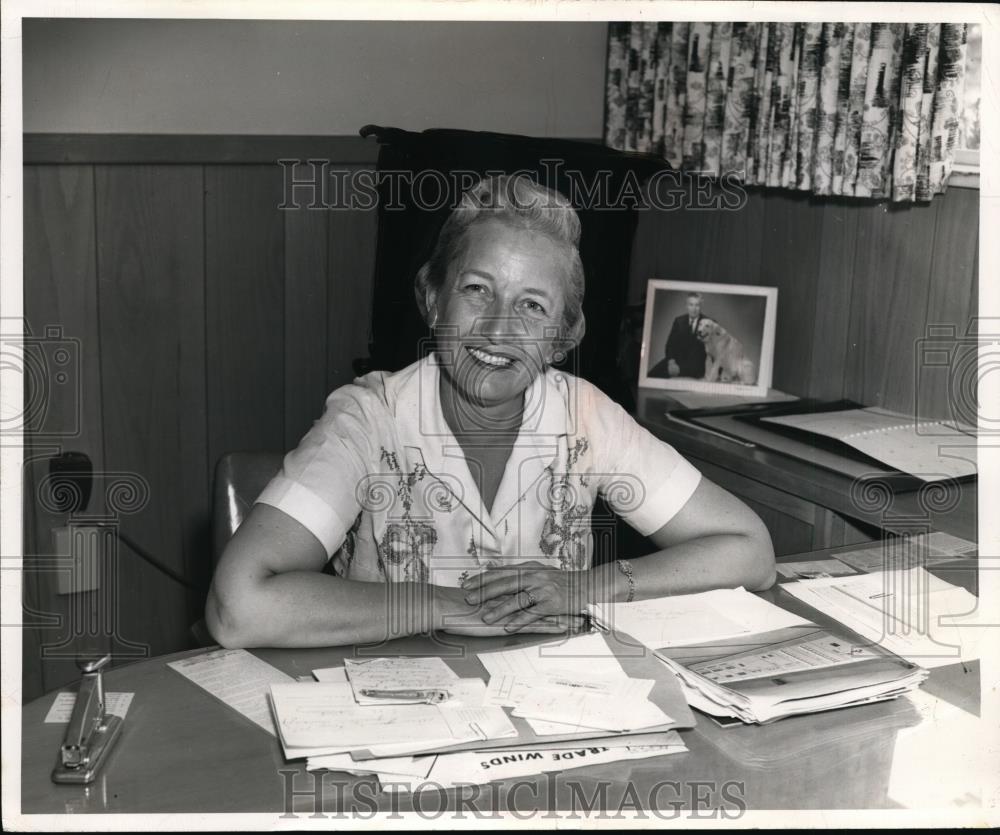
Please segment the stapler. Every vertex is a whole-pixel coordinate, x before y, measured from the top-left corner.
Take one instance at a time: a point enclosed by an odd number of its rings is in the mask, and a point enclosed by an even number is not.
[[[76,662],[83,675],[71,717],[60,752],[59,759],[52,773],[52,780],[57,783],[82,784],[91,783],[106,760],[121,732],[123,721],[120,717],[105,713],[105,696],[101,671],[110,662],[111,656],[107,655],[96,660]]]

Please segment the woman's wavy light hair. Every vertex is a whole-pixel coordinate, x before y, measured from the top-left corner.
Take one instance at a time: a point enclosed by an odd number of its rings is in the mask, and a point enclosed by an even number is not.
[[[546,235],[562,247],[565,253],[567,284],[565,296],[561,338],[566,350],[579,344],[585,332],[585,320],[582,305],[585,287],[584,272],[579,252],[581,229],[580,220],[570,201],[558,191],[546,188],[522,174],[494,176],[482,179],[463,194],[459,204],[444,223],[430,258],[418,271],[415,281],[415,293],[423,318],[428,319],[427,298],[428,291],[439,291],[445,282],[449,265],[461,257],[466,241],[466,234],[476,223],[498,219],[516,228]]]

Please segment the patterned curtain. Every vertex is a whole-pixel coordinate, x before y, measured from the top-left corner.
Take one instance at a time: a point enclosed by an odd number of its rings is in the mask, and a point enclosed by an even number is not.
[[[927,201],[946,188],[960,126],[965,67],[966,24],[890,23],[632,23],[609,23],[605,141],[611,148],[662,154],[676,170],[732,175],[746,184],[806,190],[816,194]]]

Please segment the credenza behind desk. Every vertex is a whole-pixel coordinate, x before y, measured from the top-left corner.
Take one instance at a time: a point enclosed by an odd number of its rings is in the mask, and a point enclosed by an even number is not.
[[[977,542],[977,488],[975,480],[957,485],[937,485],[933,490],[898,492],[888,496],[881,490],[852,490],[852,479],[762,447],[749,447],[667,418],[665,412],[673,403],[666,392],[640,388],[635,415],[638,422],[662,440],[667,441],[711,479],[749,504],[768,525],[778,556],[880,539],[884,531],[915,532],[925,526]]]

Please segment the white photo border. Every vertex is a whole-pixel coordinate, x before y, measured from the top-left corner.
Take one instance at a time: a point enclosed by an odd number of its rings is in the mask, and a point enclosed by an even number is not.
[[[733,395],[766,396],[772,384],[776,323],[778,288],[766,286],[680,281],[653,278],[648,280],[642,339],[639,375],[639,387],[646,388],[692,391]],[[650,354],[650,341],[656,293],[663,290],[723,295],[757,296],[766,298],[765,313],[757,380],[755,385],[714,382],[684,378],[669,379],[647,376]]]

